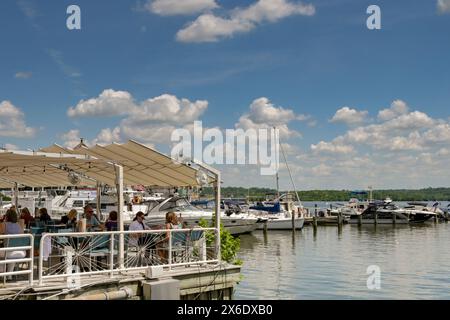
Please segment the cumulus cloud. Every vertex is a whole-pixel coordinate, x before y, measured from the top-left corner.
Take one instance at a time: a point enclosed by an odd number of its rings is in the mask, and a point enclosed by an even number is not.
[[[378,115],[378,119],[382,121],[385,121],[393,119],[401,115],[407,114],[409,110],[409,108],[405,102],[401,100],[396,100],[390,105],[392,106],[388,109],[381,110]]]
[[[265,22],[274,23],[281,19],[294,15],[298,15],[311,16],[315,14],[315,8],[312,4],[295,3],[285,0],[259,0],[255,3],[247,8],[236,8],[230,12],[228,16],[224,17],[220,17],[210,13],[204,14],[199,17],[177,33],[176,39],[181,42],[215,42],[225,38],[230,38],[236,34],[248,32]]]
[[[316,145],[312,145],[311,149],[316,152],[321,151],[337,152],[340,146],[356,146],[365,145],[373,148],[376,150],[404,151],[416,151],[426,149],[432,142],[441,142],[450,141],[450,132],[448,124],[444,123],[440,120],[433,119],[426,114],[420,111],[414,111],[410,112],[407,104],[401,100],[397,100],[392,103],[390,108],[381,110],[378,115],[379,123],[354,128],[339,136],[329,142],[322,142]],[[338,111],[333,119],[345,121],[350,114],[354,115],[356,111],[347,110],[343,113]]]
[[[188,15],[203,12],[209,10],[215,9],[219,7],[215,0],[155,0],[149,0],[144,4],[143,8],[148,11],[162,16],[183,15]]]
[[[247,130],[250,129],[266,129],[275,127],[279,129],[281,138],[297,137],[301,136],[299,132],[289,129],[288,123],[295,120],[298,120],[299,116],[295,114],[293,110],[287,109],[273,105],[267,97],[263,97],[254,100],[251,104],[249,113],[244,114],[236,125],[236,128]]]
[[[136,108],[130,93],[123,91],[115,91],[111,89],[103,91],[98,97],[86,100],[82,100],[74,107],[69,108],[68,113],[68,117],[78,117],[101,116],[112,116],[123,115],[133,113]]]
[[[117,116],[122,118],[119,124],[114,128],[106,128],[101,131],[96,138],[89,142],[93,144],[99,143],[104,144],[121,141],[128,139],[137,139],[145,143],[166,143],[170,142],[171,133],[178,128],[188,126],[198,119],[208,109],[208,102],[204,100],[198,100],[193,102],[185,98],[180,99],[175,96],[167,94],[145,100],[141,102],[136,102],[132,95],[128,92],[109,89],[104,91],[97,97],[81,101],[74,107],[69,107],[67,114],[71,117],[104,117]],[[70,144],[75,140],[79,141],[79,132],[73,130],[62,139]]]
[[[160,123],[189,123],[194,121],[205,112],[208,107],[208,102],[203,100],[192,102],[187,99],[179,99],[172,95],[166,94],[153,98],[148,99],[140,103],[136,103],[131,94],[125,91],[116,91],[109,89],[104,91],[97,97],[86,100],[82,100],[74,107],[69,108],[68,115],[72,117],[107,116],[127,116],[126,123],[131,125],[139,123],[157,122]]]
[[[330,122],[337,123],[339,122],[344,123],[350,125],[360,124],[365,122],[368,114],[368,111],[358,111],[354,109],[352,109],[348,107],[344,107],[340,109],[339,109],[330,121]]]
[[[24,113],[17,107],[13,105],[10,101],[4,101],[0,103],[0,136],[5,137],[26,138],[30,138],[34,136],[37,130],[35,128],[29,127],[26,125]]]
[[[437,4],[438,10],[441,13],[450,13],[450,0],[438,0]]]
[[[253,29],[254,25],[248,21],[232,20],[219,17],[212,14],[203,14],[183,29],[178,32],[176,37],[178,41],[183,42],[197,43],[206,42],[217,42],[219,39],[232,37],[234,34],[247,32]]]
[[[68,148],[73,148],[80,144],[81,140],[83,140],[83,143],[89,147],[93,146],[97,144],[105,144],[120,143],[122,140],[120,134],[121,128],[117,127],[113,129],[108,128],[101,130],[97,137],[91,140],[85,138],[81,136],[80,131],[75,129],[69,131],[61,135],[61,140],[63,141],[63,145]]]

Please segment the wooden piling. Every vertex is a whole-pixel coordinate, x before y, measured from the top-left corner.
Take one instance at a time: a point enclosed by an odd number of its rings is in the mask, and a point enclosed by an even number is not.
[[[358,226],[362,226],[362,215],[360,215],[362,214],[358,215]]]
[[[295,211],[293,211],[291,215],[292,215],[292,231],[295,231],[296,230],[295,225]]]
[[[374,220],[375,225],[378,225],[378,213],[375,213]]]
[[[317,227],[318,225],[317,220],[317,216],[314,216],[313,219],[313,227],[314,231],[317,231]]]
[[[397,225],[396,224],[397,215],[394,213],[392,218],[393,222],[393,225]]]

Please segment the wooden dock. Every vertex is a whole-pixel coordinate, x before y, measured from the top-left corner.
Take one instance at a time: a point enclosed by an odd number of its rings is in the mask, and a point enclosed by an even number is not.
[[[225,264],[182,267],[177,267],[170,270],[166,270],[157,278],[151,278],[143,271],[127,272],[112,278],[108,275],[86,276],[81,277],[76,287],[71,287],[65,279],[48,281],[42,286],[37,285],[30,286],[28,281],[6,282],[0,284],[0,299],[29,300],[148,300],[232,300],[234,288],[240,280],[240,266]]]

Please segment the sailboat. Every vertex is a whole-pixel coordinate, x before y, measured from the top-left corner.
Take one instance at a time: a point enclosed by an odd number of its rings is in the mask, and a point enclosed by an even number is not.
[[[277,198],[273,201],[259,203],[255,206],[249,207],[250,211],[256,212],[268,219],[265,226],[260,224],[257,229],[278,230],[300,230],[303,228],[305,220],[303,216],[303,208],[300,200],[297,191],[292,175],[283,147],[279,142],[279,138],[275,127],[276,140],[282,153],[286,166],[288,170],[291,182],[293,186],[297,201],[299,206],[295,205],[294,201],[289,193],[280,196],[279,187],[279,173],[276,174],[277,194]]]

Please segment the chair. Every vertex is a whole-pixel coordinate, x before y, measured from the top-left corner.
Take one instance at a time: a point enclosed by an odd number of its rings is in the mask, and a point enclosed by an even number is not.
[[[172,258],[176,263],[179,259],[179,262],[183,262],[183,261],[186,256],[187,251],[188,247],[188,242],[187,240],[188,236],[188,232],[172,232],[171,236],[172,248]]]
[[[12,248],[26,247],[30,246],[30,238],[26,237],[21,237],[23,238],[15,238],[7,239],[5,243],[5,247]],[[28,253],[24,250],[19,250],[21,251],[10,251],[6,252],[5,259],[6,260],[12,260],[12,261],[26,258],[27,254]],[[12,262],[7,264],[7,272],[13,272],[16,266],[16,262]]]
[[[40,244],[40,242],[42,235],[45,231],[45,228],[43,227],[30,227],[30,232],[34,237],[34,245],[35,249],[39,248]]]
[[[192,230],[190,236],[190,241],[193,242],[199,241],[203,236],[204,231],[202,230]]]

